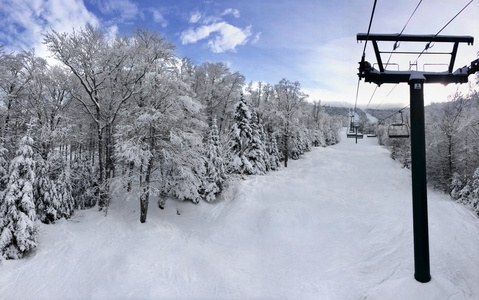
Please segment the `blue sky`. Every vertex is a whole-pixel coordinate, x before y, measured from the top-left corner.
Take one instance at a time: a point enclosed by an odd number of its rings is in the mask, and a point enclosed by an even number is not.
[[[187,56],[197,64],[207,61],[227,63],[232,72],[238,71],[247,77],[247,81],[261,81],[274,84],[283,78],[300,82],[303,89],[314,100],[355,103],[357,69],[364,45],[356,42],[356,33],[366,32],[374,0],[245,0],[241,1],[223,0],[194,1],[180,0],[18,0],[1,0],[0,11],[0,42],[9,51],[34,48],[39,56],[47,56],[41,34],[50,28],[59,31],[70,31],[90,23],[101,27],[111,35],[130,33],[138,26],[155,30],[175,44],[177,48],[175,52],[180,57]],[[462,8],[467,4],[470,0],[424,0],[403,33],[416,34],[435,34]],[[419,1],[415,0],[378,0],[371,31],[375,33],[399,33]],[[458,35],[471,35],[479,39],[479,1],[470,4],[441,34]],[[400,105],[408,105],[409,97],[407,84],[403,84],[392,90],[393,85],[382,85],[376,92],[369,107],[392,103]],[[426,102],[445,101],[459,86],[451,84],[447,87],[430,85],[425,90]],[[474,46],[460,45],[456,68],[468,64],[477,57],[479,40]],[[368,104],[375,87],[371,84],[361,83],[358,104],[364,106]],[[372,62],[376,61],[369,43],[366,58]],[[408,64],[395,55],[391,61]]]

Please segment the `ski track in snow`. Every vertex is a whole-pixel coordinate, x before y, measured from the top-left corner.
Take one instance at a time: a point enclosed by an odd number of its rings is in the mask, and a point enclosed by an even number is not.
[[[364,300],[383,299],[479,299],[479,220],[466,208],[453,202],[445,195],[428,190],[431,271],[432,281],[423,285],[414,280],[411,190],[410,172],[389,158],[389,153],[373,139],[364,138],[355,144],[353,139],[344,139],[340,144],[326,148],[316,148],[298,161],[291,161],[288,169],[232,182],[216,204],[201,203],[197,205],[167,200],[165,210],[159,210],[151,200],[147,223],[139,224],[139,200],[132,196],[119,196],[112,202],[107,216],[95,210],[78,211],[71,220],[62,220],[53,225],[40,225],[40,244],[36,251],[23,260],[5,261],[0,264],[0,299],[360,299]]]

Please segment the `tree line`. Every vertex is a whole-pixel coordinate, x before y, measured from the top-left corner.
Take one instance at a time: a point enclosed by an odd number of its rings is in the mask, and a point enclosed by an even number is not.
[[[96,207],[107,212],[114,187],[139,196],[141,222],[146,222],[149,202],[154,197],[161,209],[168,198],[197,203],[201,201],[213,202],[231,179],[263,174],[288,166],[288,159],[296,159],[315,146],[328,146],[338,142],[341,120],[327,114],[319,102],[309,102],[299,83],[283,79],[276,84],[246,82],[246,78],[238,72],[233,72],[223,63],[206,62],[196,66],[187,58],[179,58],[174,52],[175,46],[158,33],[139,28],[133,34],[111,39],[99,28],[88,25],[69,34],[51,30],[43,35],[44,43],[57,62],[49,65],[44,58],[36,56],[34,50],[8,54],[0,47],[0,123],[0,257],[7,259],[20,258],[37,245],[36,219],[48,224],[62,218],[69,218],[75,210]]]

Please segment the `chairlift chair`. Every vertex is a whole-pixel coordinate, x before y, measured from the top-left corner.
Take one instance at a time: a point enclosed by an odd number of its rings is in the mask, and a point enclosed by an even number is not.
[[[362,139],[363,137],[363,133],[359,132],[358,131],[358,127],[356,126],[354,126],[352,130],[350,128],[347,132],[347,138],[353,138]]]
[[[348,130],[347,133],[347,138],[355,138],[356,136],[356,132]]]
[[[350,133],[348,132],[347,134],[347,138],[352,138],[363,139],[363,134],[361,132],[357,132],[356,134],[356,132]]]
[[[402,111],[399,111],[401,115],[401,123],[395,123],[388,126],[388,137],[391,138],[410,138],[409,127],[408,125],[404,123]]]

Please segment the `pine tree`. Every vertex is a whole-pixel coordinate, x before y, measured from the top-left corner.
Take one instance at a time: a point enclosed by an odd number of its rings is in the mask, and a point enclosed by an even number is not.
[[[8,180],[8,170],[7,172],[8,167],[8,163],[5,157],[8,150],[3,146],[3,143],[0,143],[0,192],[5,190],[7,186]],[[2,198],[2,196],[0,193],[0,198]]]
[[[74,203],[74,208],[79,209],[86,209],[95,206],[98,200],[98,195],[94,192],[96,192],[97,183],[95,175],[91,167],[91,163],[86,159],[77,158],[73,163],[70,176],[71,188],[71,193]]]
[[[41,222],[48,224],[53,222],[61,218],[69,218],[73,213],[73,207],[74,205],[71,190],[70,179],[67,173],[66,167],[60,157],[50,157],[44,162],[38,165],[34,193],[37,215]]]
[[[253,110],[252,114],[251,125],[251,139],[246,146],[246,156],[252,166],[252,174],[261,175],[266,174],[266,160],[267,152],[261,136],[260,127],[258,121],[257,115]]]
[[[472,190],[470,197],[469,204],[474,212],[479,215],[479,168],[477,168],[474,173],[473,177]]]
[[[268,150],[269,154],[269,163],[271,170],[278,170],[278,169],[280,166],[280,160],[281,154],[278,148],[277,142],[275,136],[274,138],[274,134],[271,139],[271,141],[270,146]]]
[[[459,195],[458,202],[463,204],[467,204],[470,202],[471,194],[471,186],[469,180],[466,185],[460,190]]]
[[[451,192],[450,194],[451,196],[454,200],[458,200],[460,197],[460,192],[462,188],[462,182],[460,178],[460,175],[456,172],[455,172],[452,179],[450,188]]]
[[[209,135],[208,140],[206,145],[205,166],[204,195],[205,201],[210,202],[216,200],[216,195],[221,192],[223,183],[226,177],[223,159],[219,142],[219,136],[218,129],[216,123],[216,117],[211,126]]]
[[[251,140],[252,134],[252,130],[250,125],[251,113],[246,103],[243,95],[241,95],[241,99],[235,106],[234,122],[231,128],[229,138],[229,147],[230,155],[228,163],[228,168],[230,173],[243,174],[249,175],[254,174],[253,167],[248,158],[246,153],[248,145]]]
[[[15,158],[12,161],[9,170],[9,180],[7,189],[0,205],[0,251],[1,257],[8,259],[15,259],[22,258],[24,254],[33,249],[37,246],[37,231],[35,227],[35,219],[36,215],[33,194],[33,185],[35,180],[33,152],[32,147],[33,141],[31,137],[27,135],[21,139]]]

